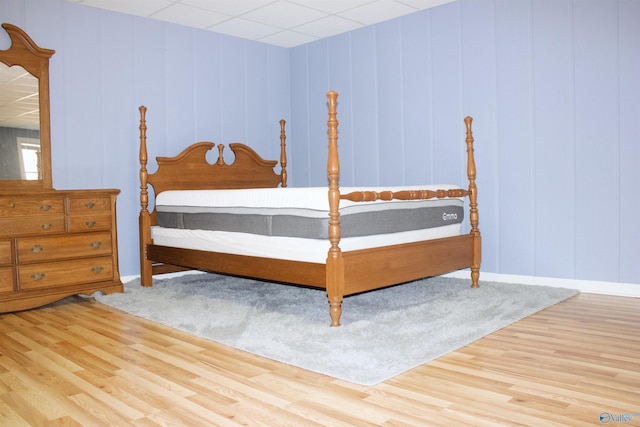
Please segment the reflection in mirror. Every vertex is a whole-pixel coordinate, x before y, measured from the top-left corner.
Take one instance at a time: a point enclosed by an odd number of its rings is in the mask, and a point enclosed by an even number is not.
[[[14,25],[3,23],[2,27],[9,37],[9,48],[0,51],[0,191],[16,191],[52,189],[49,85],[49,60],[56,51],[39,47],[24,31]]]
[[[41,177],[39,165],[40,143],[40,126],[38,80],[22,67],[17,65],[10,67],[0,63],[0,180],[37,180]]]

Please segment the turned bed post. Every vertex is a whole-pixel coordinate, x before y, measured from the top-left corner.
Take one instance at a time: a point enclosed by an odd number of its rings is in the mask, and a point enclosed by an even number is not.
[[[476,170],[473,145],[474,141],[472,130],[472,117],[466,117],[464,120],[466,127],[467,164],[467,172],[469,183],[470,222],[471,228],[470,234],[474,237],[473,242],[473,258],[471,268],[471,272],[472,288],[478,288],[479,274],[481,260],[481,235],[479,229],[479,219],[477,199],[477,189],[475,181],[476,177]]]
[[[282,188],[287,187],[287,173],[286,168],[287,164],[286,149],[286,133],[285,129],[286,121],[282,118],[279,123],[280,123],[280,154],[281,176],[281,184]]]
[[[140,116],[140,150],[139,154],[140,166],[140,204],[141,208],[139,216],[139,233],[140,255],[140,266],[141,284],[144,286],[152,286],[152,262],[147,259],[147,245],[151,243],[150,229],[151,225],[148,207],[149,196],[148,195],[148,174],[146,166],[148,158],[146,144],[146,106],[139,106]]]
[[[328,159],[327,168],[329,184],[328,196],[329,206],[329,239],[331,246],[328,253],[326,263],[326,290],[330,308],[331,326],[340,326],[340,321],[344,291],[344,264],[343,255],[339,246],[341,230],[340,231],[339,208],[340,195],[339,186],[339,176],[340,170],[338,152],[338,125],[336,108],[338,93],[330,90],[327,94],[329,111],[328,116]]]

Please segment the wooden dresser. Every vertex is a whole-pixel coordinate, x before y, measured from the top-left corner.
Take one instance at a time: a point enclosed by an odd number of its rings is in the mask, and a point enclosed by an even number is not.
[[[77,190],[67,191],[45,190],[37,192],[19,193],[0,193],[0,312],[9,312],[37,307],[76,294],[90,295],[98,290],[107,293],[124,291],[119,275],[118,262],[116,216],[116,197],[120,190]]]

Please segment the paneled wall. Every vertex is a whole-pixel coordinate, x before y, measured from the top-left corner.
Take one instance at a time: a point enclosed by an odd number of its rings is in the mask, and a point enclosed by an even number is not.
[[[123,276],[139,274],[137,217],[139,211],[138,106],[147,105],[149,157],[176,155],[189,143],[206,140],[226,144],[237,141],[249,142],[264,157],[277,159],[279,152],[279,120],[290,116],[289,65],[287,49],[243,40],[214,33],[83,6],[61,0],[0,0],[0,20],[22,27],[39,45],[57,50],[51,61],[51,87],[53,182],[56,189],[93,188],[117,188],[122,190],[118,200],[118,220],[120,272]],[[9,40],[0,38],[0,48],[7,49]]]
[[[326,120],[325,93],[330,89],[338,91],[342,172],[342,185],[413,184],[423,182],[464,183],[463,116],[474,116],[481,228],[484,246],[483,270],[489,272],[640,284],[640,200],[636,195],[640,145],[637,128],[640,116],[640,3],[636,0],[462,0],[336,37],[291,49],[292,121],[297,137],[309,137],[309,147],[294,148],[292,164],[310,164],[306,174],[296,174],[296,185],[324,185],[325,179],[321,161],[326,151],[324,124]]]
[[[640,231],[636,173],[640,159],[640,140],[637,129],[640,113],[640,2],[635,0],[462,0],[289,50],[170,24],[86,7],[61,0],[0,0],[0,21],[22,26],[40,45],[57,50],[51,65],[51,88],[54,185],[57,189],[119,187],[118,218],[121,274],[138,274],[137,214],[138,210],[138,105],[148,105],[150,156],[173,155],[188,142],[207,140],[225,143],[245,140],[266,157],[277,158],[278,119],[288,119],[290,179],[291,186],[326,185],[326,91],[339,91],[342,185],[365,185],[466,182],[463,116],[474,116],[481,227],[484,237],[483,271],[489,272],[640,284]]]

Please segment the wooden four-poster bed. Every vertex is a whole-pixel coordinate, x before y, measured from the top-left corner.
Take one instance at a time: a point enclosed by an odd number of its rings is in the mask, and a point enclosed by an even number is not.
[[[156,173],[148,173],[146,107],[140,107],[140,213],[139,217],[141,284],[151,287],[153,274],[193,269],[326,289],[332,326],[340,326],[343,297],[470,267],[471,287],[478,287],[481,253],[475,165],[471,117],[465,117],[468,185],[464,188],[435,185],[379,188],[340,188],[339,183],[340,170],[338,145],[337,92],[327,93],[328,107],[328,188],[287,188],[285,120],[280,121],[280,161],[265,160],[251,148],[241,143],[229,144],[236,159],[228,165],[223,157],[224,145],[218,145],[218,160],[212,164],[206,160],[206,153],[216,145],[210,142],[192,144],[175,157],[158,157]],[[462,234],[460,230],[466,200],[470,232]],[[153,210],[149,210],[149,186],[153,187]]]

